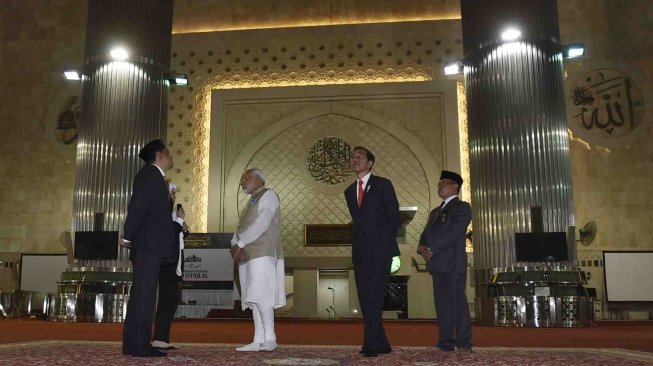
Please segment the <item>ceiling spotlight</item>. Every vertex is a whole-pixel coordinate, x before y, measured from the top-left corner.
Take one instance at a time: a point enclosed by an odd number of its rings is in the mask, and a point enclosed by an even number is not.
[[[112,49],[110,52],[111,58],[117,61],[123,61],[127,59],[128,57],[128,52],[124,48],[118,48]]]
[[[189,85],[189,81],[187,75],[185,74],[179,73],[175,73],[177,74],[171,74],[168,79],[171,85],[176,85],[185,86]]]
[[[508,28],[502,32],[501,35],[502,40],[507,41],[513,41],[519,39],[521,36],[521,31],[515,28]]]
[[[79,70],[71,68],[66,68],[64,71],[64,76],[66,80],[81,80],[81,73]]]
[[[462,71],[463,66],[461,62],[457,61],[456,62],[445,64],[444,69],[444,74],[447,75],[455,75],[461,73]]]
[[[564,58],[574,58],[583,56],[585,52],[585,47],[583,43],[574,43],[576,44],[571,44],[563,46],[562,53]]]

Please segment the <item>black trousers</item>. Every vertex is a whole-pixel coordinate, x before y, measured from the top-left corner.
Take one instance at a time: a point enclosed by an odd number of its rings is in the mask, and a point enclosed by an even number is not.
[[[439,339],[436,346],[446,349],[453,349],[454,346],[468,348],[472,346],[471,338],[472,334],[471,322],[469,309],[465,293],[466,281],[466,273],[434,272],[432,274],[438,324],[439,328]]]
[[[147,353],[151,348],[150,344],[152,328],[152,322],[158,282],[162,264],[162,257],[157,253],[153,253],[142,251],[137,251],[132,253],[133,275],[133,280],[127,307],[127,312],[124,324],[123,333],[123,353],[134,354]]]
[[[385,295],[390,272],[391,258],[376,258],[372,259],[363,259],[354,263],[354,270],[358,296],[364,321],[364,338],[362,350],[365,352],[377,352],[389,349],[390,345],[386,336],[382,321],[382,314]]]
[[[179,284],[182,278],[176,274],[177,264],[173,264],[162,267],[159,278],[159,294],[155,318],[155,328],[153,340],[163,341],[169,343],[171,324],[175,313],[180,301]]]

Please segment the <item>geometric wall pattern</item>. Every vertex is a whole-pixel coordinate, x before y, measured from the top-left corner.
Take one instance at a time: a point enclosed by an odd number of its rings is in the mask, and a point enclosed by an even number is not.
[[[208,163],[211,109],[210,96],[212,90],[241,88],[374,83],[433,80],[442,78],[442,65],[461,57],[462,51],[460,24],[459,20],[443,20],[395,23],[327,26],[180,34],[173,35],[171,64],[172,71],[189,74],[190,87],[171,87],[169,98],[168,131],[168,144],[175,157],[175,168],[167,175],[182,188],[177,200],[185,203],[193,231],[205,231],[207,226]],[[416,132],[419,124],[408,123],[409,127]],[[437,149],[439,144],[423,144],[427,147]],[[415,133],[421,138],[423,134]]]
[[[414,219],[407,228],[407,243],[416,244],[428,214],[430,197],[427,180],[423,170],[416,158],[406,145],[382,129],[370,123],[342,115],[330,114],[306,120],[284,131],[270,140],[253,156],[248,166],[261,168],[266,174],[269,182],[268,186],[278,193],[281,201],[282,215],[282,237],[285,255],[289,256],[338,255],[351,255],[350,246],[304,247],[304,224],[339,224],[351,222],[344,198],[342,185],[336,189],[328,189],[311,179],[307,171],[306,160],[311,142],[316,141],[312,136],[332,136],[339,137],[349,142],[352,147],[359,144],[367,147],[375,153],[377,163],[373,169],[374,173],[389,178],[393,183],[401,206],[417,206],[418,210]],[[239,211],[247,204],[249,195],[239,193]],[[355,180],[353,173],[344,185],[345,187]]]

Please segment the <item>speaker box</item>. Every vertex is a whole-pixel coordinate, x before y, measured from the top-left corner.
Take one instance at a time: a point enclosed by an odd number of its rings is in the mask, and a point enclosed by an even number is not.
[[[405,318],[407,317],[407,284],[403,283],[389,283],[386,289],[386,293],[384,298],[383,311],[399,311],[399,318]],[[404,317],[401,315],[405,315]]]

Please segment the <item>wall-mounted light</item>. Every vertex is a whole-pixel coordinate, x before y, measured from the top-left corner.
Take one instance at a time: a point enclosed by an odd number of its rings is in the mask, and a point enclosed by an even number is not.
[[[458,61],[450,63],[444,65],[444,74],[447,75],[455,75],[461,73],[463,69],[463,64],[459,61]]]
[[[121,47],[113,48],[110,52],[111,58],[117,61],[122,61],[126,60],[129,56],[127,50]]]
[[[189,81],[187,75],[185,74],[180,73],[176,73],[174,74],[170,74],[169,78],[168,79],[171,85],[176,85],[185,86],[189,85]]]
[[[71,68],[67,68],[65,69],[64,70],[64,75],[65,79],[70,80],[81,80],[81,72],[77,69]]]
[[[520,38],[521,36],[521,32],[518,28],[511,27],[506,29],[501,33],[501,39],[504,41],[514,41]]]
[[[583,56],[585,52],[585,47],[583,43],[573,43],[575,44],[571,44],[563,46],[562,50],[562,54],[564,58],[575,58]]]

